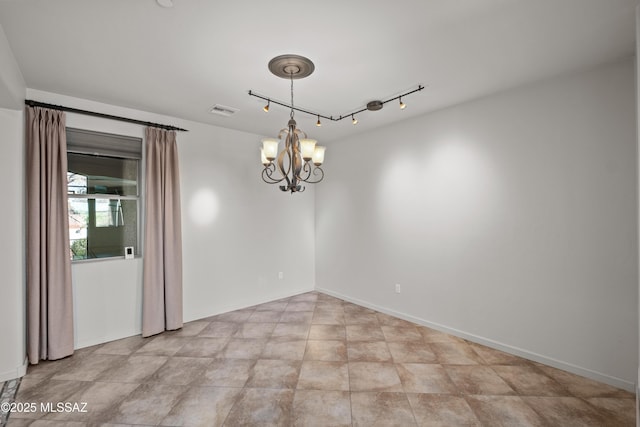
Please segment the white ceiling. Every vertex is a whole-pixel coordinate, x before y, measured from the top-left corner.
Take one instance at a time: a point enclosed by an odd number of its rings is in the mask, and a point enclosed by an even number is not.
[[[404,99],[408,107],[401,112],[393,102],[378,112],[363,112],[356,127],[348,119],[338,122],[323,122],[321,129],[314,126],[316,118],[297,113],[298,126],[320,141],[330,141],[484,95],[557,74],[586,68],[634,54],[635,0],[327,0],[313,2],[300,0],[252,0],[242,1],[174,0],[174,8],[162,8],[153,0],[1,0],[0,21],[28,87],[271,136],[287,124],[288,110],[274,105],[268,115],[261,110],[264,102],[248,95],[248,89],[288,103],[290,82],[271,75],[266,65],[272,57],[287,53],[301,54],[313,60],[317,70],[308,78],[295,81],[295,105],[329,116],[338,116],[364,107],[369,100],[390,98],[423,84],[427,88]],[[241,109],[234,117],[225,118],[208,113],[216,103]]]

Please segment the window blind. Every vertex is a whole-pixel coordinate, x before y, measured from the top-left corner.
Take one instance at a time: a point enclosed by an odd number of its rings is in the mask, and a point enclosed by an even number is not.
[[[73,153],[85,154],[109,157],[136,159],[142,159],[142,139],[133,137],[78,129],[70,128],[66,128],[67,140],[67,151]]]

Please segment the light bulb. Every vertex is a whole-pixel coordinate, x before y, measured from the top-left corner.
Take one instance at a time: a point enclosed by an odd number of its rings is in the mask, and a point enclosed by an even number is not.
[[[322,125],[320,121],[320,118],[319,115],[317,121],[316,126],[320,127]]]
[[[399,99],[399,105],[400,109],[404,109],[406,108],[406,104],[402,102],[401,96]]]
[[[359,122],[358,121],[354,116],[353,114],[352,117],[352,124],[355,125]]]
[[[263,109],[264,112],[268,112],[269,110],[270,104],[270,100],[269,100],[267,105],[264,106]]]

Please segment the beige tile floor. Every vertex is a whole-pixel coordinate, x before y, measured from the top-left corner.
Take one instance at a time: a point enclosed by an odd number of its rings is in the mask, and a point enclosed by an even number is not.
[[[8,426],[162,425],[167,426],[251,426],[255,425],[312,426],[624,426],[635,426],[635,396],[625,391],[438,332],[319,293],[313,292],[185,324],[184,329],[148,338],[132,337],[81,350],[68,359],[31,366],[18,391],[17,402],[87,402],[86,412],[55,412],[15,413],[10,415]]]

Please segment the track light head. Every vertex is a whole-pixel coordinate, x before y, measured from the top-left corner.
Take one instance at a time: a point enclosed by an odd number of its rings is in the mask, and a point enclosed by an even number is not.
[[[318,114],[317,123],[316,121],[316,126],[318,127],[322,126],[319,115]]]
[[[402,101],[402,97],[400,97],[399,100],[399,107],[400,109],[404,109],[406,108],[406,104]]]
[[[355,125],[359,122],[358,121],[354,116],[352,113],[352,124]]]
[[[263,109],[264,112],[268,112],[269,110],[270,105],[270,101],[269,99],[267,105],[264,106]]]

